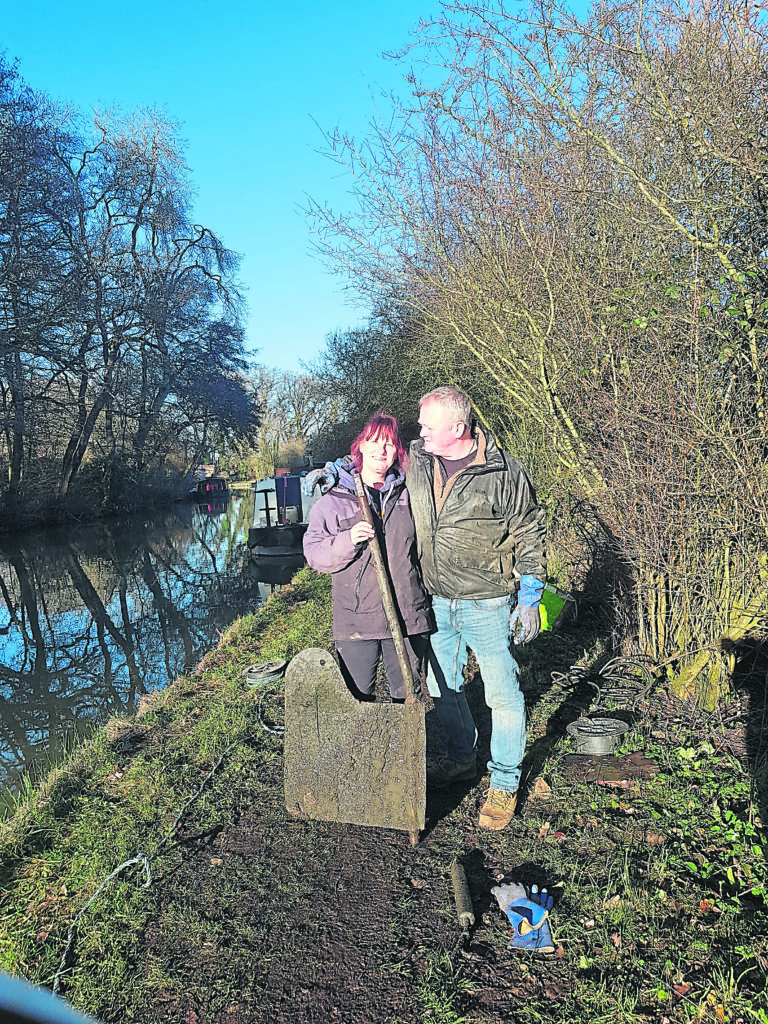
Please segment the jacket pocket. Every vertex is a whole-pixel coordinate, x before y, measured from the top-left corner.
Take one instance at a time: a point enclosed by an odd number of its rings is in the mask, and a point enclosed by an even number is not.
[[[503,564],[501,555],[497,552],[469,551],[454,551],[451,556],[450,562],[457,567],[468,569],[492,575],[501,575],[503,571]]]

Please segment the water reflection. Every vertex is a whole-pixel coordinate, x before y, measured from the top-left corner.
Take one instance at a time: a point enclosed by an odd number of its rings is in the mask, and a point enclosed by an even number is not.
[[[181,505],[152,519],[143,518],[0,537],[0,788],[13,784],[24,764],[57,752],[68,733],[105,720],[112,713],[131,710],[139,695],[162,686],[197,663],[232,619],[256,607],[269,587],[259,583],[251,567],[245,542],[253,517],[253,492],[216,506]]]

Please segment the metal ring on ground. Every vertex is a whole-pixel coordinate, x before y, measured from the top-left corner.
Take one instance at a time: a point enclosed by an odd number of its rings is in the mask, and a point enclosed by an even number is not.
[[[580,718],[567,726],[566,730],[575,739],[577,754],[601,755],[610,754],[619,738],[630,729],[630,725],[623,720],[608,718]]]
[[[285,673],[287,665],[287,661],[283,659],[278,659],[259,663],[249,666],[243,673],[246,683],[250,687],[258,687],[275,681],[283,677]]]

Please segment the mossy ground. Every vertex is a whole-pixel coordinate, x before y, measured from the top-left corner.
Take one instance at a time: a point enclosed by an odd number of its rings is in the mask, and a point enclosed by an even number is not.
[[[527,796],[509,828],[495,834],[476,828],[483,781],[428,795],[427,830],[416,848],[404,833],[293,819],[282,810],[281,684],[250,690],[242,672],[255,661],[292,656],[306,646],[329,646],[330,598],[326,579],[304,570],[259,613],[236,623],[191,676],[147,700],[134,720],[115,720],[76,752],[2,827],[0,967],[49,986],[57,972],[72,921],[116,865],[142,851],[149,857],[152,880],[135,867],[108,885],[78,920],[76,945],[62,978],[62,991],[75,1005],[105,1021],[318,1022],[353,1024],[575,1021],[768,1021],[765,865],[765,763],[760,702],[737,696],[714,717],[671,701],[660,686],[644,701],[623,750],[644,752],[660,769],[618,788],[595,785],[568,771],[566,725],[584,709],[583,693],[551,690],[550,672],[600,658],[583,652],[584,629],[544,636],[519,656],[531,719],[525,774]],[[551,917],[557,951],[548,958],[508,951],[509,927],[489,890],[500,877],[547,886],[557,897]],[[477,921],[466,950],[461,948],[449,872],[454,855],[464,862]],[[484,753],[489,725],[479,679],[468,688]],[[427,716],[431,742],[437,733],[432,711]]]

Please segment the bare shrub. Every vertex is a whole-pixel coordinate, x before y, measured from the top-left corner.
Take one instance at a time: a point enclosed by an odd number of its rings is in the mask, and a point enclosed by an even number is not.
[[[679,693],[713,703],[733,668],[732,643],[763,626],[768,608],[766,442],[766,93],[768,58],[765,16],[758,5],[658,3],[602,3],[584,23],[558,6],[541,2],[523,17],[500,5],[449,4],[440,18],[423,26],[421,41],[408,56],[426,69],[411,76],[411,103],[361,145],[340,133],[329,138],[329,151],[355,174],[359,212],[344,219],[316,208],[323,246],[334,263],[379,304],[388,293],[409,308],[427,335],[469,355],[491,384],[477,405],[482,417],[530,424],[516,436],[547,437],[544,491],[587,501],[633,570],[634,593],[622,597],[625,637],[672,667]]]

